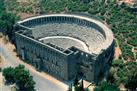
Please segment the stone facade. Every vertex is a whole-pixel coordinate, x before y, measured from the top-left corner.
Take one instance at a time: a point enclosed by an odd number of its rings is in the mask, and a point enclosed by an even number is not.
[[[39,70],[44,71],[48,73],[58,79],[68,80],[72,79],[78,74],[82,73],[83,76],[86,80],[91,81],[97,81],[100,75],[106,71],[109,67],[109,63],[111,62],[111,58],[113,57],[114,49],[113,35],[111,31],[103,24],[101,22],[102,26],[92,22],[89,20],[87,20],[91,18],[82,19],[82,17],[77,15],[61,14],[52,14],[54,15],[50,15],[40,16],[28,19],[18,22],[15,26],[15,43],[18,55],[26,62],[33,65],[35,67]],[[59,17],[59,18],[61,22],[61,19],[72,20],[72,18],[74,18],[81,23],[83,24],[81,25],[85,24],[84,26],[90,25],[90,21],[92,23],[90,27],[94,27],[104,35],[105,41],[103,46],[97,49],[98,50],[94,52],[87,52],[83,50],[81,50],[76,47],[72,45],[71,47],[67,49],[61,48],[58,46],[54,44],[50,43],[45,43],[41,41],[40,42],[38,38],[34,38],[33,34],[32,36],[32,31],[34,31],[32,26],[34,26],[40,24],[45,24],[50,22],[51,21],[51,17]],[[45,20],[43,19],[47,19],[48,22],[44,22]],[[44,18],[48,16],[49,18]],[[61,17],[65,17],[66,18],[61,18]],[[92,20],[96,21],[95,19]],[[63,22],[60,23],[64,23],[64,20]],[[76,22],[74,21],[73,21],[74,23]]]

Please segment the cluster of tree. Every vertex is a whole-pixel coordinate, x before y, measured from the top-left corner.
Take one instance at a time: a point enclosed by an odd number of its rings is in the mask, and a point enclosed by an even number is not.
[[[126,88],[132,91],[135,91],[137,88],[137,70],[136,72],[137,68],[137,62],[131,62],[123,63],[123,61],[121,60],[116,60],[112,62],[112,66],[109,73],[107,78],[107,82],[111,84],[115,84],[116,86],[120,86],[120,84],[123,84],[125,87]]]
[[[112,65],[111,69],[110,69],[107,77],[105,81],[104,80],[98,83],[100,84],[96,85],[94,91],[119,91],[120,84],[121,85],[123,85],[127,90],[132,91],[136,91],[137,87],[137,70],[136,72],[137,68],[137,62],[129,62],[123,63],[123,61],[119,59],[120,60],[114,60],[112,61]]]
[[[34,15],[38,13],[39,13],[40,9],[39,10],[40,7],[38,2],[41,0],[29,0],[25,1],[19,0],[21,1],[17,0],[6,0],[5,2],[5,6],[7,11],[12,13],[13,12],[18,13],[16,14],[25,13],[32,15],[33,13]]]
[[[48,0],[44,1],[46,0],[41,0],[40,5],[43,13],[46,12],[58,13],[63,12],[83,12],[88,10],[89,6],[87,3],[86,5],[83,1],[85,0],[54,0],[50,1],[52,0]]]
[[[118,87],[113,84],[111,84],[106,81],[102,81],[101,83],[100,81],[100,84],[94,88],[94,91],[120,91]]]
[[[0,32],[4,33],[3,34],[7,35],[11,38],[13,33],[12,30],[13,30],[13,26],[15,22],[15,21],[19,18],[15,16],[17,15],[11,13],[7,13],[4,5],[4,0],[0,0],[0,13],[1,11],[0,16]]]
[[[3,71],[3,76],[4,76],[7,83],[14,84],[15,82],[17,89],[19,89],[21,91],[35,91],[35,83],[32,76],[30,74],[28,70],[25,70],[25,67],[23,65],[19,65],[14,68],[12,67],[4,68]]]

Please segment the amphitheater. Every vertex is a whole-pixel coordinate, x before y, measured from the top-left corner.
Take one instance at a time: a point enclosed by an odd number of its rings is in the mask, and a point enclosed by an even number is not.
[[[104,24],[99,20],[88,16],[79,15],[75,14],[52,14],[48,15],[44,15],[28,18],[23,20],[16,23],[14,28],[15,32],[15,43],[18,55],[26,62],[31,64],[39,70],[44,71],[48,73],[54,77],[58,79],[69,80],[73,79],[76,75],[82,75],[86,80],[91,81],[97,81],[100,75],[106,72],[113,57],[114,51],[114,43],[113,39],[114,39],[112,31]]]

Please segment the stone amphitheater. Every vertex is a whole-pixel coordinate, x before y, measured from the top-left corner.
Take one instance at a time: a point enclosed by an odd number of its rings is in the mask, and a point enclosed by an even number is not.
[[[58,79],[68,80],[72,79],[77,75],[82,75],[86,80],[90,81],[97,82],[100,75],[100,74],[104,73],[109,69],[109,65],[113,57],[114,51],[114,43],[113,39],[114,39],[112,31],[104,24],[101,21],[91,17],[73,14],[53,14],[49,15],[44,15],[33,17],[26,19],[23,20],[16,23],[14,28],[15,32],[15,43],[17,50],[18,55],[25,61],[31,64],[38,69],[46,72]]]

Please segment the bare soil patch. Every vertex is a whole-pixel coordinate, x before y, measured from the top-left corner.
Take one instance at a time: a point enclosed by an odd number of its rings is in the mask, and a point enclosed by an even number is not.
[[[115,59],[118,59],[121,53],[121,51],[119,47],[115,47],[115,51],[114,55]]]
[[[27,17],[35,16],[33,14],[23,13],[18,13],[17,16],[18,16],[22,19],[29,18]]]

